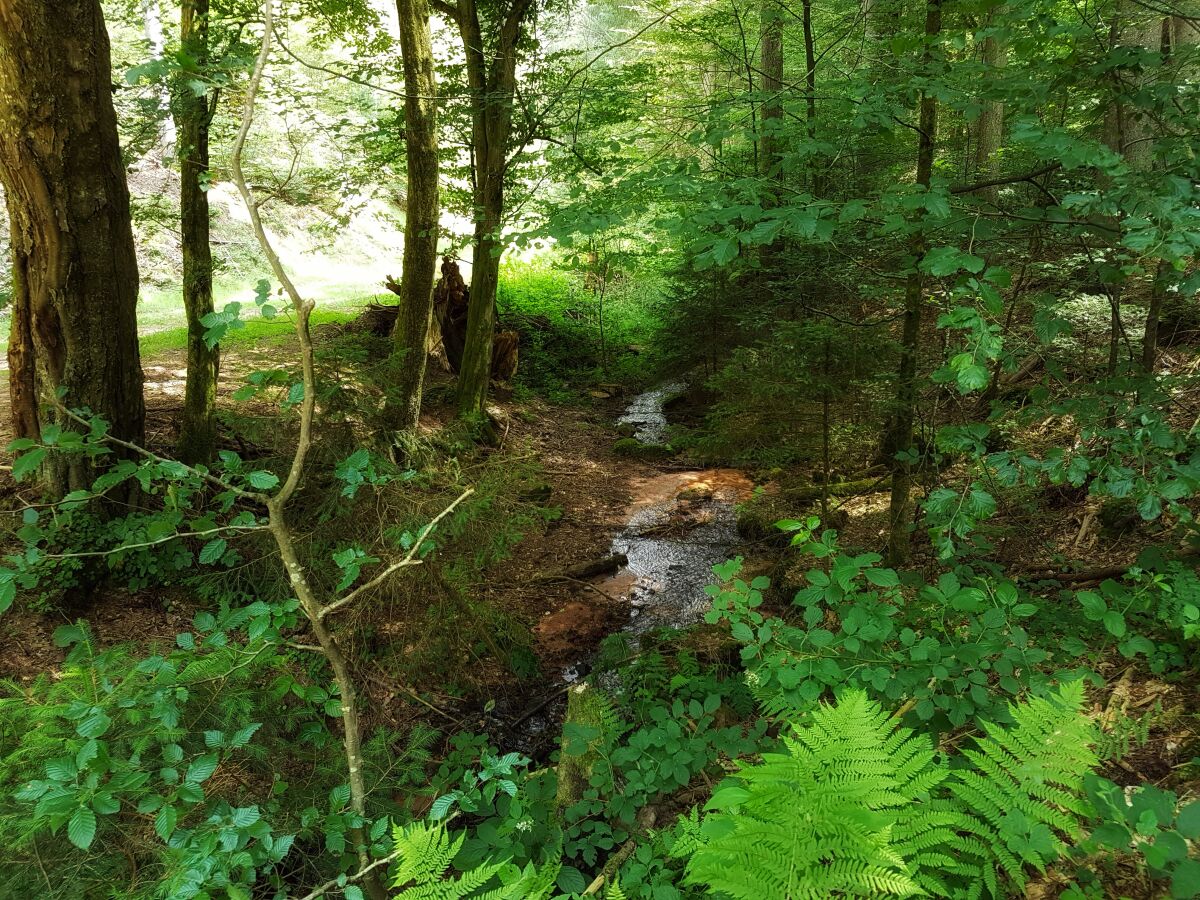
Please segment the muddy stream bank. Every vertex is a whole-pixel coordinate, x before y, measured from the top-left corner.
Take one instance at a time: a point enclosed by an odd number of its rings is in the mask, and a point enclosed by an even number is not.
[[[624,514],[624,525],[612,539],[610,553],[623,555],[628,561],[614,573],[579,586],[578,597],[559,612],[546,617],[534,630],[542,635],[571,628],[571,622],[591,603],[616,603],[621,606],[619,625],[608,633],[622,632],[635,637],[658,628],[682,629],[701,621],[710,601],[703,588],[712,581],[712,567],[730,557],[739,541],[734,506],[750,496],[754,483],[743,473],[729,467],[665,472],[648,476],[631,476],[628,487],[632,499]],[[579,658],[546,680],[542,697],[553,698],[539,707],[537,696],[527,697],[529,706],[517,713],[509,733],[510,746],[536,758],[556,746],[565,705],[561,689],[587,675],[596,646],[580,647]],[[663,406],[684,387],[670,382],[635,397],[616,423],[632,425],[638,441],[656,444],[664,442],[668,423]]]

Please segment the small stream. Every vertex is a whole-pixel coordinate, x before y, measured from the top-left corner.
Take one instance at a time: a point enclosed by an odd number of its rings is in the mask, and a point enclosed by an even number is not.
[[[658,628],[685,628],[701,621],[711,602],[704,589],[712,580],[712,567],[729,558],[738,542],[734,505],[749,497],[754,484],[745,474],[735,469],[717,468],[634,477],[630,485],[632,500],[626,512],[626,523],[613,540],[610,552],[626,555],[628,563],[611,576],[593,582],[600,591],[629,605],[629,618],[619,630],[634,637]],[[645,443],[663,443],[667,426],[664,403],[685,388],[681,383],[667,383],[635,397],[617,422],[633,424],[636,438]],[[559,700],[523,720],[516,737],[518,748],[532,756],[552,732],[555,737],[565,703]],[[573,683],[591,669],[586,659],[566,668],[560,676],[564,683]]]
[[[668,423],[664,409],[666,402],[683,391],[687,386],[681,382],[669,382],[636,396],[617,421],[617,425],[632,425],[634,429],[634,437],[643,443],[652,444],[663,444],[665,440]]]
[[[632,634],[641,634],[658,627],[685,628],[701,620],[711,601],[703,589],[713,580],[712,567],[728,558],[738,541],[734,505],[749,496],[753,483],[743,474],[733,469],[713,469],[665,474],[633,482],[634,497],[627,523],[613,541],[612,552],[625,554],[629,563],[614,575],[596,585],[602,590],[630,604],[630,620],[623,630]]]

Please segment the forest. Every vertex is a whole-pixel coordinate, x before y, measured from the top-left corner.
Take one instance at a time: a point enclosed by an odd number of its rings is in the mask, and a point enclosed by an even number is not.
[[[0,241],[5,390],[0,400],[0,900],[695,900],[913,898],[1200,898],[1200,1],[1160,0],[0,0]]]

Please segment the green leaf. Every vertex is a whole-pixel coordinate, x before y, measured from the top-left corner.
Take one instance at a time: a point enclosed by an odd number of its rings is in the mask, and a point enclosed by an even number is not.
[[[171,835],[175,829],[178,815],[175,807],[171,805],[164,805],[159,811],[155,819],[154,828],[155,832],[163,842],[169,841]]]
[[[187,782],[194,784],[200,784],[209,778],[215,771],[219,763],[218,753],[208,753],[194,760],[189,766],[185,778]]]
[[[1195,839],[1200,837],[1200,801],[1194,801],[1181,809],[1178,815],[1176,826],[1179,832],[1188,839]]]
[[[79,735],[86,738],[95,738],[104,734],[111,725],[111,719],[102,709],[93,708],[83,720],[76,726],[76,730]]]
[[[261,814],[257,806],[252,806],[235,809],[231,817],[231,821],[234,826],[240,828],[249,827],[260,820]]]
[[[935,247],[927,252],[921,262],[922,267],[931,274],[938,277],[951,276],[962,269],[972,273],[977,273],[983,270],[986,261],[981,258],[952,247]]]
[[[86,640],[86,632],[80,625],[65,625],[56,628],[53,634],[52,639],[55,645],[59,647],[67,647],[72,644]]]
[[[899,585],[899,579],[897,574],[894,570],[886,568],[869,568],[865,570],[865,578],[872,584],[883,587],[895,587]]]
[[[1107,610],[1107,606],[1103,598],[1094,592],[1088,591],[1083,591],[1076,595],[1078,600],[1083,608],[1088,619],[1094,621],[1099,621],[1104,615]]]
[[[261,490],[268,490],[273,488],[279,484],[279,478],[273,473],[263,470],[258,470],[248,474],[248,482],[255,488]]]
[[[1181,862],[1173,874],[1171,884],[1171,895],[1178,900],[1200,896],[1200,862],[1189,859]]]
[[[222,538],[216,538],[207,542],[201,550],[199,556],[199,560],[201,564],[212,564],[220,560],[225,554],[227,547],[227,541]]]
[[[67,833],[70,842],[81,849],[86,850],[91,844],[96,834],[97,822],[95,814],[91,808],[86,806],[79,806],[68,822]]]
[[[113,815],[120,811],[121,802],[110,793],[102,792],[95,795],[92,799],[92,807],[97,814],[102,815]]]
[[[15,460],[12,469],[13,480],[20,481],[38,470],[47,455],[47,449],[38,447],[24,453]]]
[[[97,758],[99,751],[99,742],[94,738],[87,741],[77,752],[75,758],[75,762],[76,768],[80,771],[84,770],[91,761]]]
[[[556,881],[558,888],[566,894],[580,894],[587,888],[587,882],[581,872],[573,866],[564,865],[559,871]]]
[[[1118,610],[1108,610],[1103,617],[1103,623],[1107,631],[1114,636],[1119,638],[1124,636],[1126,629],[1126,623],[1123,615]]]

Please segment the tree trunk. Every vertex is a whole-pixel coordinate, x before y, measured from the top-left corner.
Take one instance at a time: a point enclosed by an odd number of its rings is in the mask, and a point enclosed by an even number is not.
[[[917,369],[924,281],[919,267],[927,247],[923,226],[918,224],[911,241],[912,268],[906,280],[904,315],[892,432],[884,444],[893,450],[887,557],[890,565],[899,565],[907,561],[910,550],[912,464],[908,457],[913,444],[916,404]],[[930,185],[934,158],[937,121],[937,101],[930,93],[923,92],[920,99],[916,183],[927,189]],[[925,31],[926,39],[931,42],[941,31],[941,0],[927,0]],[[925,52],[926,69],[932,61],[931,48],[927,45]]]
[[[426,349],[432,309],[432,293],[437,261],[437,247],[439,232],[439,168],[436,117],[436,83],[430,29],[428,0],[397,0],[397,5],[405,87],[405,128],[407,179],[407,201],[400,308],[393,333],[394,351],[399,357],[397,386],[400,400],[396,424],[401,430],[413,430],[418,426],[427,356]]]
[[[495,38],[496,51],[490,63],[485,57],[483,36],[475,0],[461,0],[457,7],[457,21],[465,49],[472,110],[473,191],[475,224],[467,335],[458,387],[459,415],[470,418],[484,414],[492,362],[492,347],[495,328],[495,308],[502,243],[500,236],[504,210],[504,189],[516,80],[516,49],[531,0],[514,0]]]
[[[778,131],[782,125],[783,57],[783,35],[781,15],[775,4],[776,0],[761,0],[759,15],[760,21],[760,59],[762,100],[761,113],[760,168],[765,177],[777,179],[781,176],[782,164]]]
[[[186,387],[178,450],[180,458],[187,463],[207,462],[215,456],[217,434],[215,412],[216,391],[219,369],[219,348],[206,346],[202,319],[214,310],[210,237],[210,212],[208,195],[201,181],[209,167],[209,128],[211,115],[207,95],[197,96],[188,83],[192,78],[180,76],[174,88],[173,113],[177,120],[181,177],[181,242],[183,273],[182,291],[188,330]],[[208,61],[208,28],[209,0],[184,0],[181,11],[180,28],[181,45],[203,70]]]
[[[976,140],[974,152],[974,174],[981,181],[997,175],[997,155],[1003,140],[1005,104],[998,100],[985,100],[976,127]],[[982,77],[986,83],[1004,69],[1007,63],[1007,47],[993,35],[988,35],[983,41],[982,58],[985,69]],[[998,195],[998,187],[983,188],[979,193],[985,199],[994,203]],[[989,17],[989,27],[995,19],[994,14]]]
[[[1131,168],[1137,170],[1149,169],[1153,162],[1154,145],[1152,124],[1125,100],[1126,95],[1136,92],[1147,75],[1140,69],[1130,72],[1115,67],[1111,72],[1114,95],[1106,111],[1104,126],[1104,140],[1110,149],[1123,155]],[[1160,15],[1152,14],[1147,19],[1145,10],[1125,0],[1121,0],[1114,11],[1110,34],[1111,47],[1134,46],[1149,50],[1163,50],[1164,36],[1169,50],[1171,34],[1169,24]],[[1157,322],[1161,303],[1159,271],[1155,277],[1139,364],[1146,371],[1152,370],[1157,351]],[[1125,286],[1116,283],[1110,291],[1112,310],[1108,372],[1110,377],[1115,375],[1118,367],[1121,324],[1121,306]],[[1119,228],[1120,215],[1110,221],[1114,227]],[[1116,252],[1116,248],[1111,248],[1110,255]]]
[[[51,407],[39,412],[37,401],[51,401],[60,390],[67,405],[88,408],[108,421],[114,436],[139,443],[143,440],[144,410],[136,317],[138,274],[131,226],[128,189],[119,146],[112,100],[109,43],[99,0],[62,0],[54,5],[33,0],[8,0],[0,5],[0,172],[10,213],[14,269],[13,330],[9,351],[14,434],[37,439],[42,425],[61,418]],[[90,487],[95,472],[89,459],[57,455],[45,472],[47,486],[54,495]]]

